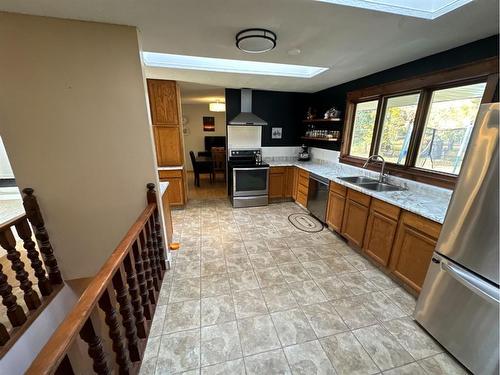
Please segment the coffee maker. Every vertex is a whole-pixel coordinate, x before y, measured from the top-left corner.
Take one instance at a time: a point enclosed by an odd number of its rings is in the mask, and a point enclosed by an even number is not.
[[[308,146],[305,146],[304,143],[301,147],[301,149],[298,156],[298,161],[308,161],[310,160],[310,156],[308,150]]]

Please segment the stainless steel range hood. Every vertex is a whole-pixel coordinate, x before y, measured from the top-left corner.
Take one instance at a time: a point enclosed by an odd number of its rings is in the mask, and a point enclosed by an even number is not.
[[[252,113],[252,89],[241,89],[241,113],[239,114],[227,124],[232,125],[239,125],[262,126],[269,125],[264,120]]]

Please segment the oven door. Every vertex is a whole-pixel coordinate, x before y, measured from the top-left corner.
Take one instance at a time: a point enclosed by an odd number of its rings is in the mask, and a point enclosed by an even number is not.
[[[233,168],[233,187],[232,192],[234,197],[256,196],[261,195],[268,195],[268,183],[269,167],[262,167],[256,168],[251,167],[247,168]]]

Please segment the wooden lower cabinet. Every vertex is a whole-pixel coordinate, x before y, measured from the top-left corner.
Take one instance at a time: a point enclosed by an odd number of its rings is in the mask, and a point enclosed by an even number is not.
[[[285,198],[292,198],[293,194],[294,178],[295,172],[295,167],[286,167],[285,180],[285,189],[284,194]]]
[[[365,230],[369,212],[370,197],[354,190],[348,189],[345,204],[343,217],[341,234],[358,247],[362,247]]]
[[[370,210],[367,222],[363,245],[363,249],[365,253],[378,263],[384,266],[388,265],[394,240],[396,233],[400,211],[400,208],[381,201],[376,199],[372,199]]]
[[[172,243],[173,233],[173,222],[171,214],[170,204],[168,196],[168,190],[170,186],[167,188],[167,192],[164,193],[162,197],[162,203],[164,220],[166,228],[167,240],[167,244],[168,244]]]
[[[297,191],[296,202],[300,204],[304,207],[307,207],[308,198],[309,178],[309,172],[306,171],[300,168],[298,168],[297,179]]]
[[[184,174],[182,170],[169,170],[165,171],[160,169],[159,173],[159,177],[160,181],[168,181],[169,183],[168,190],[167,188],[168,199],[171,206],[185,206],[185,193]]]
[[[292,167],[292,198],[293,200],[297,200],[298,186],[298,168],[296,167]]]
[[[400,219],[390,260],[389,267],[392,273],[416,291],[420,292],[440,233],[441,225],[418,215],[408,212],[403,212]]]
[[[158,166],[177,166],[183,164],[183,158],[182,141],[179,127],[158,126],[154,126],[153,131],[155,142]]]
[[[345,204],[346,188],[340,185],[330,181],[330,187],[328,204],[327,208],[326,223],[334,230],[341,233]]]
[[[269,199],[279,200],[285,197],[286,167],[271,167],[269,173]]]

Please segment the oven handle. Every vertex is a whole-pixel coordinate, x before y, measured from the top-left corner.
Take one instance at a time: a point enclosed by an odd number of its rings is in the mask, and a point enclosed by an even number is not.
[[[238,167],[236,168],[234,168],[232,169],[237,171],[240,170],[269,170],[269,167],[248,167],[244,168]]]

